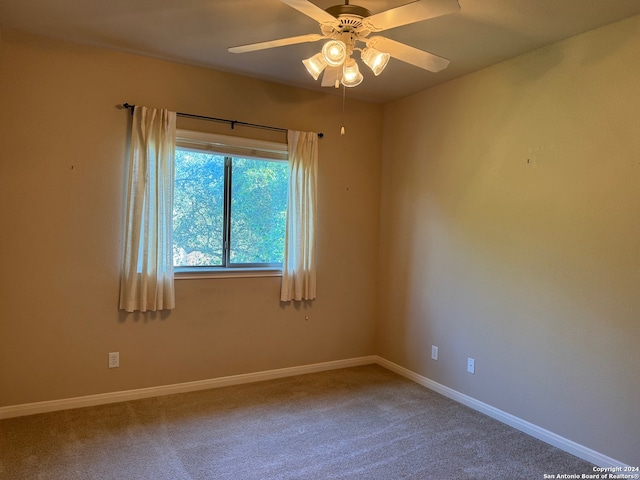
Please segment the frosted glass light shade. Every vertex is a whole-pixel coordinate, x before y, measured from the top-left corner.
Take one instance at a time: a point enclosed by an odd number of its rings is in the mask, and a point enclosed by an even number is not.
[[[373,48],[369,47],[363,50],[361,57],[363,61],[373,72],[377,76],[383,71],[389,61],[390,57],[390,53],[381,52]]]
[[[358,66],[354,59],[350,58],[344,63],[343,69],[342,84],[346,87],[354,87],[358,85],[363,81],[363,77],[359,70]]]
[[[347,49],[345,43],[341,41],[337,40],[330,40],[324,44],[322,50],[322,54],[326,63],[330,66],[336,67],[343,64],[347,56]]]
[[[327,64],[322,53],[318,53],[313,56],[309,58],[302,61],[310,75],[316,80],[320,77],[319,76],[324,70],[327,66]]]

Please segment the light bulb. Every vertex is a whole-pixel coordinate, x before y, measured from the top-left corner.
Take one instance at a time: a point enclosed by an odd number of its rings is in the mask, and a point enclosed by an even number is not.
[[[358,66],[354,59],[350,58],[344,63],[343,69],[342,84],[346,87],[354,87],[358,85],[363,81],[363,77],[359,70]]]
[[[375,75],[377,76],[383,71],[387,64],[390,58],[390,54],[382,52],[370,47],[366,47],[362,52],[361,58],[366,65],[369,66]]]
[[[337,40],[331,40],[326,42],[322,49],[322,54],[326,63],[330,66],[336,67],[342,65],[346,58],[346,54],[347,50],[344,42]]]

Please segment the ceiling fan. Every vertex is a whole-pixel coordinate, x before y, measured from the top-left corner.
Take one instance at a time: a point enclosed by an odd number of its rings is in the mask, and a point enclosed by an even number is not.
[[[319,23],[321,34],[309,34],[233,47],[227,49],[232,53],[243,53],[302,43],[327,40],[320,52],[302,62],[316,81],[323,72],[321,85],[338,87],[340,83],[346,87],[353,87],[358,85],[364,80],[356,62],[352,57],[354,51],[359,51],[362,61],[369,66],[376,76],[382,72],[391,57],[432,72],[437,72],[447,67],[450,60],[379,35],[369,36],[374,33],[452,13],[460,9],[458,0],[419,0],[375,14],[363,7],[352,5],[346,0],[344,5],[335,5],[324,10],[307,0],[280,0]],[[363,43],[365,48],[358,47],[358,43]]]

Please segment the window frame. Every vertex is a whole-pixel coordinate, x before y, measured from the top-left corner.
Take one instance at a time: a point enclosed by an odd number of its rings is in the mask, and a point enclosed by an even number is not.
[[[270,161],[288,162],[288,148],[286,143],[267,141],[235,136],[217,134],[183,129],[176,129],[176,148],[214,154],[224,157],[224,201],[223,244],[223,266],[174,266],[174,279],[185,279],[247,277],[263,277],[282,276],[283,264],[234,264],[230,262],[231,216],[231,206],[232,196],[231,185],[233,172],[231,167],[232,157]]]

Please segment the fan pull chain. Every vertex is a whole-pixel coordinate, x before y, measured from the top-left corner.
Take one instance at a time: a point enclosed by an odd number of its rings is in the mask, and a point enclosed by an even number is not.
[[[345,108],[346,90],[346,86],[343,85],[343,93],[342,112],[342,125],[340,133],[342,137],[343,136],[345,135],[344,118],[345,114]]]

